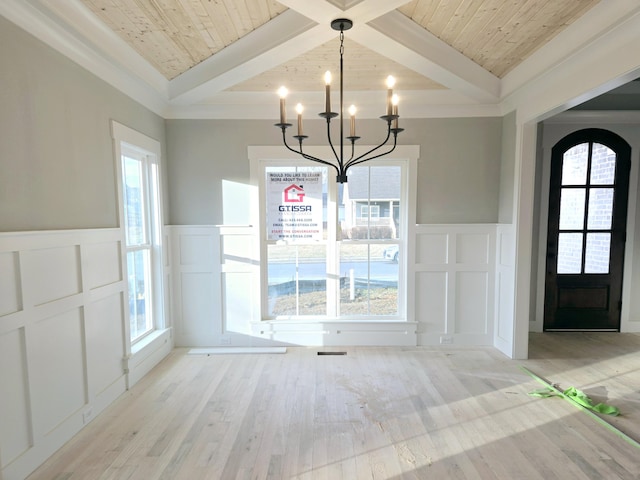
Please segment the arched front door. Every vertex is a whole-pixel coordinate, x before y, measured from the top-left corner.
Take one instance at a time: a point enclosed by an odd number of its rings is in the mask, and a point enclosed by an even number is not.
[[[600,129],[585,129],[573,133],[558,142],[552,149],[547,247],[544,330],[619,330],[621,302],[631,147],[615,133]]]

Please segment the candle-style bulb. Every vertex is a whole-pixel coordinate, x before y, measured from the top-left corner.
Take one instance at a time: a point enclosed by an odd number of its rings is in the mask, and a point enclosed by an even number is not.
[[[393,76],[389,75],[386,80],[386,84],[388,89],[392,89],[395,85],[395,79]]]
[[[388,115],[392,115],[392,103],[393,87],[395,84],[395,79],[393,76],[389,75],[386,80],[387,90],[387,97],[386,114]]]
[[[330,71],[326,71],[324,76],[325,84],[326,84],[325,89],[325,111],[327,115],[331,112],[330,88],[331,78],[332,80]]]
[[[356,109],[355,105],[351,105],[348,110],[350,117],[350,134],[351,138],[356,136],[355,131],[355,119]]]
[[[392,99],[392,105],[396,108],[399,102],[399,98],[397,94],[393,94]]]
[[[303,131],[302,118],[303,107],[301,103],[298,103],[295,108],[297,114],[297,118],[298,136],[302,136],[303,135]]]
[[[286,118],[285,99],[288,93],[288,90],[283,85],[278,91],[278,93],[280,97],[280,124],[283,125],[286,123]]]

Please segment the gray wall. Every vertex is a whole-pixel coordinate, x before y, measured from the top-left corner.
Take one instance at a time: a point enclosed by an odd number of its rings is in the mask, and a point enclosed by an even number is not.
[[[113,227],[117,226],[117,203],[112,141],[108,124],[112,118],[161,142],[165,176],[165,222],[173,224],[224,224],[224,209],[222,195],[224,182],[248,183],[249,178],[248,145],[280,145],[280,134],[271,121],[164,120],[4,19],[0,17],[0,93],[2,104],[0,111],[0,231],[13,231]],[[461,118],[457,119],[438,119],[402,120],[401,144],[421,145],[421,156],[418,163],[418,223],[496,223],[499,217],[502,118]],[[372,144],[381,138],[385,129],[381,120],[364,120],[357,125],[362,144]],[[309,145],[324,145],[324,121],[308,120],[305,125]]]
[[[502,125],[502,149],[501,156],[502,158],[500,176],[499,213],[499,223],[509,224],[513,223],[514,207],[515,158],[516,154],[516,113],[514,111],[503,117]]]
[[[0,17],[0,132],[0,231],[13,231],[113,227],[117,226],[116,188],[112,142],[110,132],[110,119],[114,119],[161,142],[164,152],[164,120],[6,20]]]
[[[407,145],[420,144],[421,154],[418,163],[418,194],[417,223],[497,223],[500,185],[502,118],[464,118],[459,119],[435,119],[403,120],[401,126],[406,130],[401,134],[399,143]],[[280,145],[281,134],[273,125],[274,121],[168,120],[167,124],[168,172],[170,196],[169,222],[176,225],[201,224],[224,224],[222,193],[224,181],[249,183],[249,163],[246,148],[251,145]],[[366,120],[358,122],[358,133],[361,144],[374,144],[386,130],[381,120]],[[325,137],[323,121],[305,121],[305,131],[310,137],[307,141],[309,145],[322,145]]]

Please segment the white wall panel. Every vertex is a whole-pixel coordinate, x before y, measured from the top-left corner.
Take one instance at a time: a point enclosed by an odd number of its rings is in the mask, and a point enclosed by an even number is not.
[[[252,287],[254,274],[243,272],[223,273],[223,332],[247,333],[249,329],[249,322],[252,317],[255,298],[257,297]]]
[[[7,465],[29,448],[32,444],[29,391],[28,393],[26,357],[24,337],[24,329],[18,329],[0,336],[0,404],[3,408],[0,408],[0,465]]]
[[[220,300],[220,281],[219,252],[220,242],[218,228],[211,226],[168,227],[168,242],[171,247],[169,262],[171,266],[171,309],[175,334],[175,345],[180,346],[209,346],[218,344],[217,336],[222,332]]]
[[[421,264],[446,264],[448,261],[448,257],[449,237],[447,233],[438,233],[430,234],[427,233],[416,236],[416,263]]]
[[[219,315],[219,294],[220,290],[214,290],[214,285],[219,285],[212,273],[180,273],[181,309],[180,316],[182,320],[177,328],[179,336],[195,339],[210,345],[214,340],[214,334],[221,331]]]
[[[440,344],[493,345],[495,298],[496,225],[454,225],[417,225],[416,230],[416,264],[408,267],[415,271],[415,298],[408,301],[414,301],[418,330],[418,343],[425,345]]]
[[[514,258],[515,238],[513,226],[509,225],[498,225],[497,230],[496,288],[495,301],[496,309],[495,332],[494,345],[507,355],[512,356],[514,338],[514,300],[515,290],[514,283],[515,279]]]
[[[179,237],[178,247],[179,251],[178,264],[182,266],[191,265],[204,265],[211,266],[214,262],[214,251],[213,247],[214,237],[208,234],[184,234]]]
[[[479,334],[483,335],[487,333],[488,321],[489,291],[488,276],[488,272],[458,272],[456,279],[456,288],[455,333],[460,334]]]
[[[512,272],[499,272],[497,276],[497,290],[498,294],[497,309],[498,318],[496,324],[496,337],[504,342],[512,343],[513,333],[513,312],[514,304],[513,299],[514,291],[513,276]]]
[[[97,395],[121,377],[123,372],[122,362],[125,355],[123,339],[125,335],[123,324],[123,294],[119,292],[96,301],[86,308],[85,330],[87,347],[87,360],[88,378],[90,382],[91,391]]]
[[[83,327],[82,312],[80,308],[38,321],[32,328],[28,346],[33,370],[30,374],[32,385],[32,396],[34,408],[34,418],[39,434],[47,434],[73,413],[82,408],[86,402]]]
[[[457,235],[456,242],[456,261],[458,264],[479,265],[485,265],[489,264],[490,247],[489,243],[490,239],[488,234],[478,234],[462,233]]]
[[[22,304],[20,286],[20,282],[18,252],[13,251],[11,252],[0,252],[0,317],[4,315],[16,312],[22,309]]]
[[[254,239],[245,233],[244,235],[233,235],[235,234],[223,235],[221,238],[221,263],[226,265],[233,264],[237,264],[249,266],[253,261],[253,254],[255,250]]]
[[[448,276],[447,272],[439,272],[431,271],[429,272],[418,272],[416,275],[416,292],[420,292],[416,297],[416,318],[419,322],[420,328],[419,333],[438,333],[445,332],[447,327],[448,281]]]
[[[160,361],[168,352],[172,344],[168,329],[163,331],[156,342],[149,341],[150,347],[137,347],[136,355],[128,356],[128,341],[124,327],[125,282],[122,274],[120,245],[123,233],[118,229],[96,229],[35,232],[0,233],[0,471],[5,479],[24,478],[88,422],[125,391],[128,377],[138,378]],[[130,375],[125,374],[124,359],[129,359]]]
[[[309,344],[338,344],[356,339],[361,344],[385,344],[385,335],[398,334],[394,341],[398,344],[410,344],[417,339],[420,344],[458,343],[468,345],[493,345],[496,293],[496,225],[418,225],[414,231],[415,261],[407,266],[415,294],[407,300],[415,313],[416,333],[413,322],[389,322],[384,332],[376,330],[371,321],[349,322],[350,328],[357,324],[357,337],[345,336],[346,327],[339,329],[332,323],[319,321],[284,323],[259,321],[260,302],[259,261],[256,255],[255,234],[252,227],[171,226],[173,247],[174,309],[176,321],[176,344],[184,346],[229,345],[252,345],[259,340],[265,342]]]
[[[78,245],[69,245],[55,248],[39,249],[26,252],[23,256],[25,288],[29,294],[29,302],[34,305],[40,305],[76,294],[81,292],[80,254]]]
[[[86,269],[85,273],[88,288],[91,289],[111,284],[122,280],[121,255],[120,241],[114,241],[104,243],[88,244],[83,248],[86,264]]]

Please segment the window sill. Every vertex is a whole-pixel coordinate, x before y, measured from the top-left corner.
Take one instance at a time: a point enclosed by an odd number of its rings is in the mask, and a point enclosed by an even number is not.
[[[166,329],[157,329],[145,336],[140,340],[135,343],[131,345],[131,358],[139,354],[159,341],[164,344],[164,341],[162,340],[165,336],[170,338],[170,329],[168,328]]]

